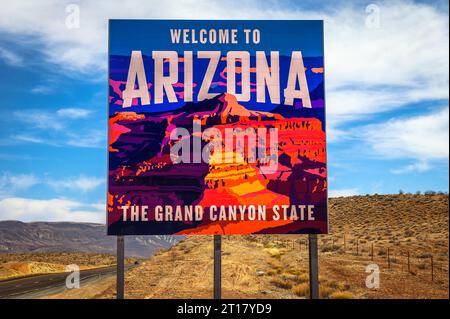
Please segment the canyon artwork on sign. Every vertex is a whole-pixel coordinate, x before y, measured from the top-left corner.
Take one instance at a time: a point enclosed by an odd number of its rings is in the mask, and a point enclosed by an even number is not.
[[[281,21],[205,20],[109,20],[109,112],[107,222],[109,235],[195,234],[291,234],[328,232],[323,39],[323,22],[292,20]]]

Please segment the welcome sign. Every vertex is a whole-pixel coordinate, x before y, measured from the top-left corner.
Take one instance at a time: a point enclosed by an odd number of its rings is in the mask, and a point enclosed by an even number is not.
[[[248,21],[130,20],[109,20],[109,154],[107,208],[108,235],[164,234],[274,234],[327,233],[327,186],[325,117],[323,39],[323,21]]]

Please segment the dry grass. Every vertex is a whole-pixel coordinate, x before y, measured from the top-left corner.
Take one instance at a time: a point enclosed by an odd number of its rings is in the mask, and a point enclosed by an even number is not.
[[[309,296],[309,284],[307,283],[301,283],[303,284],[296,285],[293,289],[294,294],[299,297],[305,297],[305,298]]]
[[[332,299],[352,299],[356,297],[352,294],[353,293],[342,291],[337,291],[332,293],[331,293],[329,297]]]
[[[276,278],[272,280],[271,279],[270,283],[279,288],[286,289],[291,289],[292,287],[292,283],[289,281],[285,279]]]

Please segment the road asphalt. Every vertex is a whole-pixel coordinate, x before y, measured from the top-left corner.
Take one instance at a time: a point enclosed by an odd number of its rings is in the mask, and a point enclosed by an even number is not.
[[[71,273],[68,272],[64,273],[59,273],[36,275],[0,281],[0,299],[19,298],[31,298],[48,294],[61,292],[66,289],[66,279]],[[112,266],[83,270],[80,271],[80,286],[86,282],[96,280],[116,273],[116,265]],[[125,271],[135,267],[137,265],[126,265]]]

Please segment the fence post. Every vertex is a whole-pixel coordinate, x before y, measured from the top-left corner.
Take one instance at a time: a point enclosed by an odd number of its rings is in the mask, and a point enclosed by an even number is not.
[[[410,253],[411,252],[407,251],[407,261],[408,273],[409,273],[411,272],[410,267]]]
[[[346,237],[344,232],[344,239],[343,237],[344,241],[344,253],[346,250]]]
[[[374,246],[372,242],[371,244],[371,259],[373,262],[374,258]]]
[[[316,233],[308,235],[309,239],[309,269],[310,299],[319,299],[319,291],[318,268],[318,256],[317,237]]]
[[[222,235],[214,235],[214,299],[221,299],[221,239]]]
[[[357,239],[356,248],[356,254],[358,257],[359,253],[359,239]]]
[[[117,252],[116,259],[117,257],[116,282],[116,298],[119,299],[124,299],[124,236],[117,236],[117,247],[116,245]]]
[[[388,246],[387,252],[387,256],[388,268],[390,268],[390,249]]]
[[[434,281],[434,268],[433,255],[430,256],[431,262],[431,277],[433,283]]]

